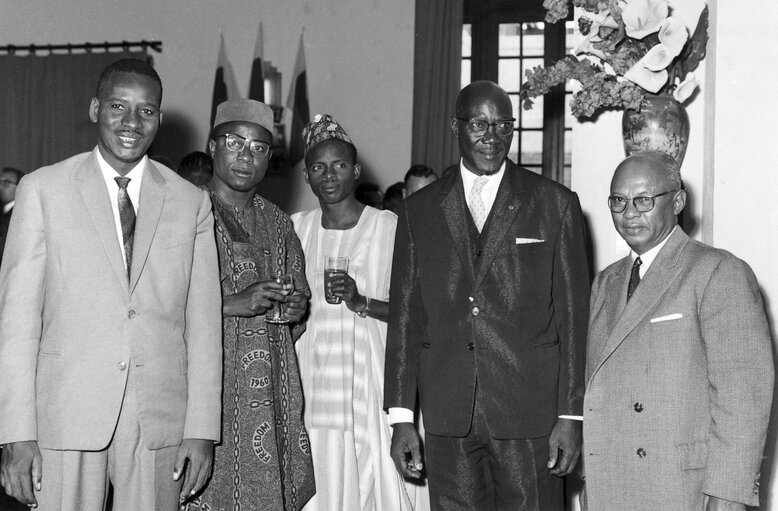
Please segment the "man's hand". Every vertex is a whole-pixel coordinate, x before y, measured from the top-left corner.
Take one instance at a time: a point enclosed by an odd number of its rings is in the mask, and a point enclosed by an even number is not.
[[[286,297],[285,314],[291,323],[299,322],[303,318],[307,309],[308,299],[306,295],[302,293],[296,292]]]
[[[551,474],[562,477],[570,474],[573,470],[581,452],[581,436],[582,422],[577,420],[559,418],[553,429],[549,439],[549,459],[547,465]]]
[[[413,479],[420,479],[423,466],[420,448],[420,440],[417,431],[412,423],[397,423],[393,425],[393,431],[391,447],[391,456],[399,473],[406,477]]]
[[[176,457],[173,479],[177,481],[184,475],[184,468],[186,472],[180,496],[180,500],[183,501],[194,495],[204,486],[211,474],[213,458],[214,444],[212,440],[196,439],[184,439],[178,449]]]
[[[41,491],[42,469],[42,460],[37,441],[23,441],[3,445],[2,462],[0,469],[0,483],[8,495],[16,499],[23,504],[32,507],[37,507],[37,501],[34,494],[33,487],[36,491]]]
[[[286,295],[283,291],[282,285],[273,281],[266,281],[262,282],[257,282],[247,287],[241,291],[232,295],[227,295],[223,297],[223,314],[228,316],[251,317],[264,314],[266,310],[272,306],[273,301],[283,302],[287,299]]]
[[[729,501],[722,499],[716,497],[710,496],[706,507],[706,511],[745,511],[746,507],[745,504]]]

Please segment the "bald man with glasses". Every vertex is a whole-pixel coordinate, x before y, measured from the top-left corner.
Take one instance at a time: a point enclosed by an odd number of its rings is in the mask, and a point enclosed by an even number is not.
[[[742,510],[759,504],[759,472],[771,405],[774,373],[769,331],[756,278],[748,265],[731,254],[690,239],[676,222],[687,200],[676,162],[664,153],[649,152],[632,155],[616,167],[608,203],[615,228],[630,247],[630,254],[599,273],[592,287],[584,409],[584,434],[585,502],[587,509],[601,511],[633,509],[714,510]]]

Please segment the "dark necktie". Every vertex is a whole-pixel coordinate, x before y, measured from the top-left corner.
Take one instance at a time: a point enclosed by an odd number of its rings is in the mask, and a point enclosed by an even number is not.
[[[639,271],[642,263],[640,257],[637,257],[634,262],[632,267],[630,280],[629,281],[627,293],[627,300],[630,299],[641,280]]]
[[[115,177],[114,179],[119,187],[117,199],[120,218],[128,279],[129,279],[132,256],[134,232],[136,216],[131,200],[127,192],[127,188],[130,178],[124,177]]]

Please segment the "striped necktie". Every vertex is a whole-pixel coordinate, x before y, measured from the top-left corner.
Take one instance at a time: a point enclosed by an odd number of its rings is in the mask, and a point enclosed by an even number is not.
[[[639,271],[642,261],[638,256],[634,262],[632,267],[630,281],[629,279],[627,295],[628,302],[641,280]]]
[[[131,178],[123,177],[114,177],[119,188],[117,198],[119,213],[121,224],[124,249],[127,273],[129,279],[131,266],[135,223],[136,217],[135,211],[132,203],[127,191],[127,186]]]

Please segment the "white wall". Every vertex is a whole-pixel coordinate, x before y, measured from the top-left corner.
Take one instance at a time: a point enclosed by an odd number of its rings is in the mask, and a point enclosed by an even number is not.
[[[338,0],[326,1],[286,0],[140,0],[130,3],[113,0],[5,0],[0,7],[0,44],[19,45],[115,41],[162,40],[163,53],[152,53],[164,84],[163,123],[173,123],[190,144],[171,156],[176,162],[188,151],[205,149],[220,32],[224,34],[228,56],[235,70],[239,88],[246,94],[259,21],[263,24],[265,57],[283,74],[282,101],[286,102],[301,30],[305,29],[305,46],[311,115],[329,111],[341,122],[355,142],[369,178],[384,187],[401,179],[410,164],[412,108],[414,0]],[[304,200],[295,203],[296,208],[313,206],[315,201],[300,179],[295,179]]]

